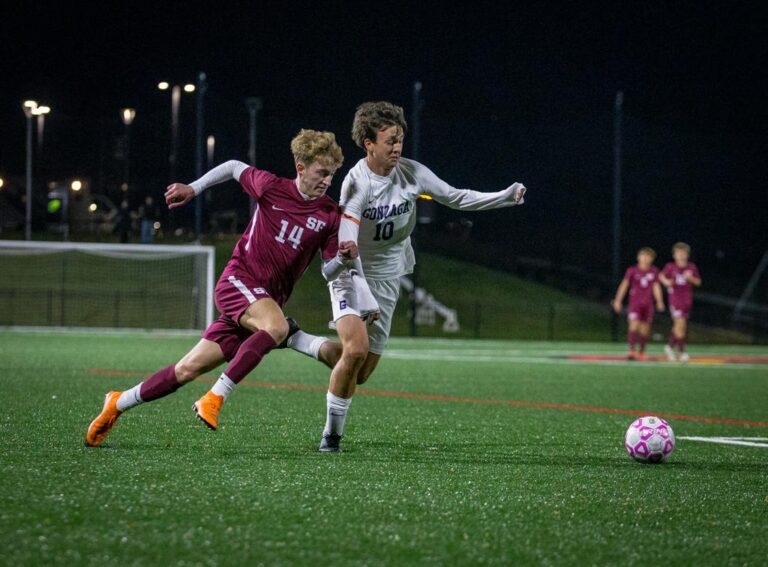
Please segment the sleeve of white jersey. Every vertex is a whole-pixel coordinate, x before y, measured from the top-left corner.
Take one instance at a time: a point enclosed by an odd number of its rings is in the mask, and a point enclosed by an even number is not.
[[[350,175],[347,175],[342,184],[341,190],[340,203],[342,210],[345,215],[351,216],[358,220],[361,219],[363,210],[365,206],[366,193],[362,186]],[[342,241],[341,229],[340,227],[340,232],[339,239]]]
[[[345,259],[338,254],[334,258],[324,263],[322,267],[322,273],[327,281],[331,281],[337,278],[343,270],[351,268],[357,270],[360,275],[364,276],[359,256],[354,259]],[[359,222],[355,219],[346,217],[342,217],[339,228],[338,238],[338,242],[353,241],[357,244],[359,232]]]
[[[515,183],[500,192],[482,192],[466,189],[456,189],[441,179],[425,166],[417,164],[415,175],[421,189],[439,203],[455,209],[473,211],[480,211],[513,206],[524,203],[523,195],[527,189],[520,183]]]
[[[222,164],[213,168],[197,180],[189,184],[193,188],[195,195],[199,195],[203,191],[209,187],[232,179],[239,181],[241,174],[249,167],[247,164],[237,160],[230,160]]]

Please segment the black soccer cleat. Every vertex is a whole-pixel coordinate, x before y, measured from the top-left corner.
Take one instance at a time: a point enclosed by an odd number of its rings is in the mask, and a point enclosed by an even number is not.
[[[285,339],[279,344],[274,349],[282,349],[287,348],[288,339],[300,330],[300,326],[293,318],[287,317],[286,322],[288,323],[289,329],[288,333]]]
[[[340,445],[340,442],[343,436],[333,433],[327,435],[323,435],[319,448],[319,452],[342,452]]]

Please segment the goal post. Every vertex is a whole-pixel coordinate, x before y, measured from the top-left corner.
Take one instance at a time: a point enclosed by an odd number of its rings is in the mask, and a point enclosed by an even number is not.
[[[189,245],[118,244],[25,241],[0,240],[0,327],[83,328],[166,330],[202,330],[212,323],[214,313],[215,249],[211,246]]]

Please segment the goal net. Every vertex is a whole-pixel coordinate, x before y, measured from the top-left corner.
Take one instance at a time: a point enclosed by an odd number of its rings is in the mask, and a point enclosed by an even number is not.
[[[204,329],[213,318],[214,248],[209,246],[183,245],[139,245],[55,242],[0,241],[0,326],[23,327],[79,327],[125,329]]]

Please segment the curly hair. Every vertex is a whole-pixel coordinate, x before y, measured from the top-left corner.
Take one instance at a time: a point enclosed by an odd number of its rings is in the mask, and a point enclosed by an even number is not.
[[[336,141],[335,135],[331,132],[303,129],[291,140],[291,150],[296,163],[300,162],[308,166],[317,161],[335,168],[340,167],[343,162],[343,153]]]
[[[379,101],[377,102],[366,102],[358,106],[353,121],[351,134],[353,140],[359,147],[364,148],[364,140],[369,139],[375,141],[377,132],[384,128],[395,126],[399,126],[405,134],[407,128],[407,124],[404,115],[403,108],[386,101]]]

